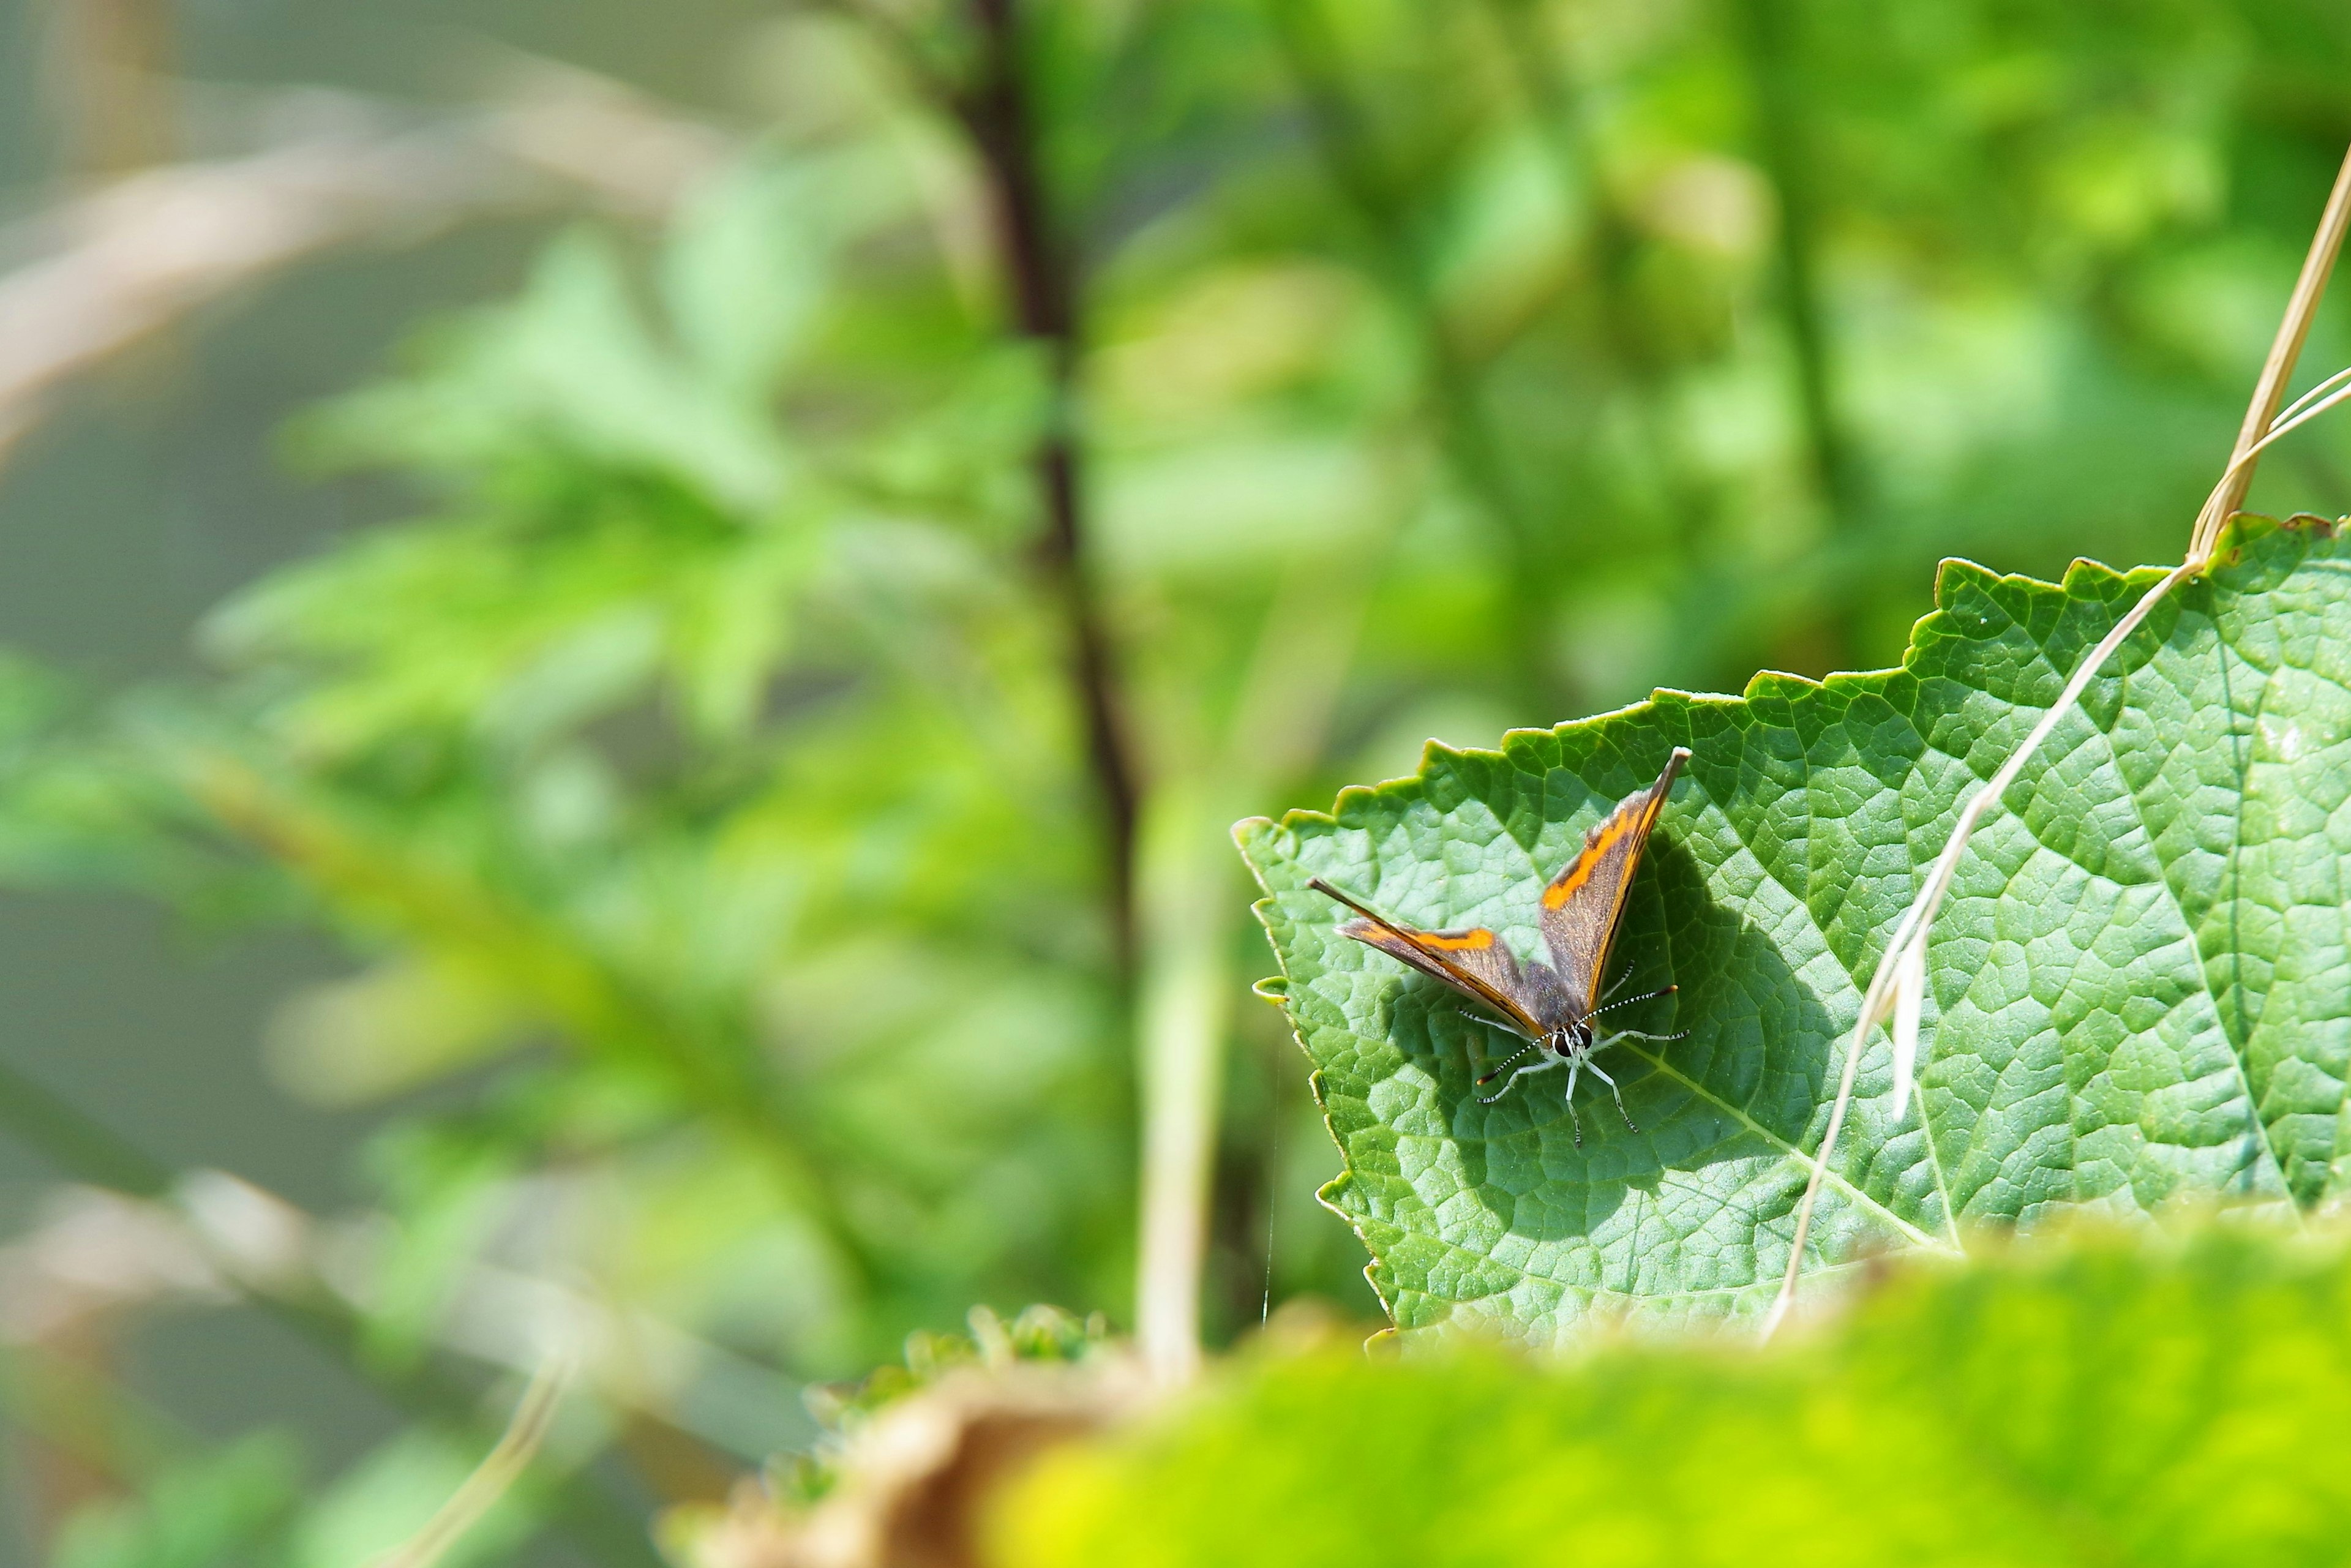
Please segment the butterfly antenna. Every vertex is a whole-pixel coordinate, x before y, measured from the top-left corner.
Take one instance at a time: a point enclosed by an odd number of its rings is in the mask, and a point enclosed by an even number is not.
[[[1677,992],[1679,987],[1676,983],[1648,993],[1605,1003],[1586,1015],[1587,1019],[1614,1009],[1635,1004]]]
[[[1517,1038],[1531,1040],[1533,1037],[1528,1035],[1515,1025],[1474,1012],[1466,1008],[1456,1009],[1459,1016],[1473,1023],[1488,1028],[1498,1029]]]
[[[1521,1048],[1493,1069],[1474,1080],[1477,1085],[1483,1086],[1500,1075],[1523,1058],[1539,1049],[1537,1042],[1531,1042]]]

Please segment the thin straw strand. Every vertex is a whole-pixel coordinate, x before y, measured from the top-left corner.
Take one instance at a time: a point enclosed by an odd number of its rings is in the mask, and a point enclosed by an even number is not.
[[[558,1352],[546,1357],[526,1389],[504,1434],[478,1466],[419,1532],[403,1544],[371,1560],[368,1568],[431,1568],[495,1506],[530,1467],[548,1433],[576,1365],[570,1355]]]

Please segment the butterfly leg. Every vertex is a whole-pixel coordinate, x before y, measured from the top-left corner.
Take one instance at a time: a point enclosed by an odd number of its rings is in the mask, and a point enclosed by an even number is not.
[[[1517,1069],[1503,1084],[1502,1088],[1490,1096],[1479,1096],[1479,1103],[1492,1104],[1505,1096],[1520,1077],[1531,1073],[1546,1071],[1560,1064],[1560,1058],[1548,1056],[1540,1061]],[[1488,1074],[1489,1078],[1499,1073],[1499,1068],[1495,1074]]]
[[[1591,1064],[1592,1070],[1610,1089],[1624,1120],[1629,1130],[1637,1134],[1640,1130],[1625,1108],[1619,1086],[1614,1079],[1594,1062]]]
[[[1687,1038],[1689,1031],[1686,1030],[1669,1034],[1660,1034],[1628,1030],[1613,1030],[1598,1043],[1604,1044],[1622,1038],[1658,1042],[1668,1042]]]
[[[1570,1061],[1570,1072],[1565,1102],[1570,1115],[1574,1146],[1580,1150],[1583,1143],[1580,1121],[1573,1103],[1573,1094],[1579,1074],[1585,1062],[1583,1056],[1578,1055]]]

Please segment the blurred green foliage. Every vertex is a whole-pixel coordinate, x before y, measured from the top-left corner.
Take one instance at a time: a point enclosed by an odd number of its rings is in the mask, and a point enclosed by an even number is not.
[[[110,1500],[87,1509],[68,1522],[53,1549],[57,1568],[200,1568],[232,1560],[256,1560],[295,1509],[298,1469],[283,1442],[265,1436],[164,1470],[147,1485],[138,1501]]]
[[[466,1445],[430,1432],[414,1431],[391,1440],[328,1485],[309,1483],[292,1443],[284,1434],[264,1434],[171,1461],[122,1494],[88,1505],[68,1519],[50,1548],[54,1568],[353,1568],[420,1529],[465,1481],[479,1458]],[[505,1498],[442,1561],[454,1568],[507,1562],[538,1528],[538,1500],[528,1487]]]
[[[2338,1232],[2289,1236],[2234,1221],[2156,1240],[2108,1233],[1900,1270],[1865,1289],[1845,1321],[1764,1352],[1741,1343],[1606,1343],[1565,1365],[1539,1366],[1474,1346],[1381,1362],[1345,1347],[1242,1362],[1183,1410],[1140,1432],[1050,1458],[1000,1505],[994,1561],[1032,1568],[1095,1563],[1472,1564],[2011,1564],[2323,1563],[2339,1560],[2351,1490],[2332,1442],[2351,1415],[2351,1270]]]
[[[1223,1103],[1207,1324],[1221,1340],[1274,1295],[1360,1292],[1355,1243],[1308,1197],[1332,1165],[1276,1016],[1231,999],[1261,962],[1223,823],[1404,768],[1429,733],[1473,742],[1676,685],[1739,686],[1760,664],[1811,674],[1894,655],[1944,553],[2052,575],[2067,556],[2171,559],[2226,446],[2351,120],[2351,23],[2324,0],[2097,10],[2004,0],[1720,0],[1714,5],[1287,0],[1000,7],[840,3],[793,13],[768,41],[778,117],[657,235],[586,226],[553,244],[517,298],[421,330],[403,366],[294,433],[299,461],[398,476],[415,510],[256,581],[211,622],[215,679],[114,696],[11,665],[0,685],[0,871],[19,883],[131,885],[209,917],[285,920],[338,934],[357,958],[349,979],[290,999],[268,1048],[287,1083],[323,1105],[385,1108],[365,1165],[377,1202],[338,1234],[336,1290],[370,1375],[530,1354],[522,1290],[555,1282],[627,1328],[592,1381],[611,1409],[569,1452],[612,1443],[661,1491],[677,1446],[743,1459],[802,1431],[789,1389],[855,1372],[979,1301],[1056,1300],[1126,1317],[1134,1253],[1137,996],[1249,1048],[1208,1061]],[[2272,509],[2342,497],[2337,438],[2289,445],[2264,470]],[[2312,356],[2340,363],[2351,340],[2323,322]],[[1073,682],[1090,626],[1109,664]],[[1003,204],[1033,196],[1026,248]]]

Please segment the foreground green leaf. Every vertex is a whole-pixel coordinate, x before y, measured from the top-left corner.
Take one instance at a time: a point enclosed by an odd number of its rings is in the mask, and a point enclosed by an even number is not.
[[[1322,1195],[1369,1245],[1372,1280],[1404,1330],[1461,1320],[1550,1343],[1594,1312],[1715,1317],[1760,1308],[1780,1277],[1862,987],[1968,795],[1997,768],[2086,652],[2159,575],[2076,563],[2062,588],[1949,562],[1901,669],[1810,680],[1764,674],[1739,698],[1665,693],[1619,714],[1506,737],[1499,752],[1429,747],[1417,777],[1343,793],[1335,810],[1241,823],[1237,837],[1269,896],[1259,906],[1284,971],[1277,982],[1347,1168]],[[2309,1207],[2342,1189],[2351,1033],[2351,941],[2344,913],[2351,813],[2351,549],[2331,528],[2245,524],[2225,565],[2171,596],[2126,644],[1976,837],[1934,936],[1917,1100],[1896,1115],[1886,1040],[1874,1035],[1814,1228],[1807,1268],[1830,1270],[1886,1248],[1954,1246],[1967,1223],[2032,1221],[2060,1205],[2147,1212],[2181,1195],[2222,1193]],[[1618,1017],[1680,1041],[1608,1048],[1638,1134],[1590,1098],[1578,1149],[1555,1074],[1531,1079],[1489,1107],[1472,1090],[1495,1045],[1442,988],[1335,933],[1337,911],[1306,883],[1319,874],[1424,927],[1487,924],[1531,956],[1535,893],[1617,799],[1649,780],[1674,745],[1694,750],[1633,893],[1618,955],[1642,990],[1677,982],[1679,994]]]
[[[1869,1564],[2219,1564],[2338,1563],[2351,1525],[2351,1479],[2333,1442],[2351,1420],[2351,1264],[2336,1236],[2314,1246],[2231,1225],[2180,1239],[2104,1233],[2062,1248],[2035,1243],[1973,1268],[1905,1270],[1834,1333],[1764,1353],[1722,1345],[1617,1343],[1566,1366],[1534,1367],[1487,1349],[1374,1363],[1346,1348],[1244,1367],[1178,1416],[1118,1442],[1051,1458],[1005,1501],[996,1562],[1036,1568],[1195,1564],[1610,1564],[1612,1568]]]

